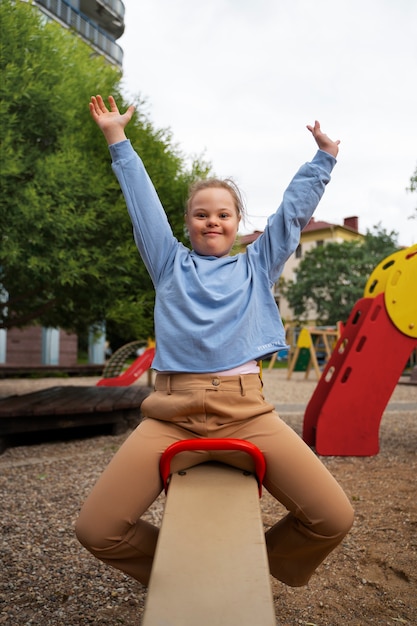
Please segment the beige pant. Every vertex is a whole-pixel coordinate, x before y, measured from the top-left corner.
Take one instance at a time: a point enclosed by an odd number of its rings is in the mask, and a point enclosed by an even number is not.
[[[292,587],[306,584],[316,568],[349,531],[353,520],[353,510],[343,491],[322,463],[296,433],[281,420],[271,405],[265,402],[259,377],[255,374],[233,377],[218,377],[210,375],[182,374],[173,376],[157,375],[154,391],[142,404],[142,412],[146,417],[123,444],[101,476],[82,508],[76,527],[77,538],[93,554],[101,560],[121,570],[146,585],[149,580],[159,529],[140,518],[162,490],[159,469],[160,456],[169,445],[177,441],[197,437],[228,437],[251,441],[263,452],[266,462],[265,488],[288,509],[288,514],[265,533],[271,574]],[[172,461],[172,472],[210,460],[225,461],[240,468],[252,469],[252,460],[243,452],[209,452],[194,451],[181,453]]]

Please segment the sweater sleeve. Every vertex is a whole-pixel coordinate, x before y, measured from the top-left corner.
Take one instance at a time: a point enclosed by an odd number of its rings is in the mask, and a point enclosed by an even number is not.
[[[336,162],[335,158],[326,152],[318,150],[312,161],[303,165],[295,175],[284,193],[282,201],[277,211],[268,220],[266,227],[262,235],[248,248],[252,248],[251,254],[256,256],[257,262],[267,273],[271,285],[275,283],[279,277],[286,261],[298,246],[302,229],[307,225],[324,193],[325,187],[330,180],[330,174]]]
[[[135,242],[154,284],[157,284],[168,259],[178,243],[173,233],[159,198],[141,159],[133,149],[129,139],[109,146],[110,153],[112,158],[112,167],[121,187],[132,223]]]

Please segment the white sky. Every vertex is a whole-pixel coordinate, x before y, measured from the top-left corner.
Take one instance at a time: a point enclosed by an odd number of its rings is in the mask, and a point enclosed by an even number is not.
[[[232,176],[242,189],[250,218],[244,232],[264,228],[268,215],[274,212],[288,183],[301,164],[311,159],[315,152],[315,143],[305,126],[317,118],[328,135],[342,141],[337,166],[314,217],[342,225],[344,217],[358,215],[361,233],[379,223],[389,231],[399,231],[399,243],[406,246],[417,242],[417,219],[409,219],[417,205],[417,195],[406,191],[417,162],[417,0],[171,0],[124,0],[126,31],[118,43],[124,48],[124,83],[127,96],[139,95],[146,100],[151,120],[157,128],[169,128],[184,155],[205,157],[219,177]]]

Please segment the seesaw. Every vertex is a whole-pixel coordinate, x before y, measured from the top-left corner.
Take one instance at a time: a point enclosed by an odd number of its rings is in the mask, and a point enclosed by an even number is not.
[[[166,504],[151,575],[142,626],[275,626],[275,612],[259,501],[265,469],[264,457],[258,448],[249,442],[236,439],[192,439],[175,443],[166,449],[161,459],[160,468],[167,496]],[[220,463],[205,463],[171,474],[171,462],[175,455],[188,450],[238,450],[251,455],[255,468],[255,474]]]

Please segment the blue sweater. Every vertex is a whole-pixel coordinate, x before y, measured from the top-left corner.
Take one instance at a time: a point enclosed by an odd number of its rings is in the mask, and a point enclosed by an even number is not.
[[[201,256],[186,247],[175,238],[157,194],[140,158],[127,140],[110,146],[113,169],[120,183],[132,222],[136,244],[152,279],[156,291],[155,318],[156,353],[153,366],[157,371],[202,373],[217,372],[234,368],[250,360],[259,360],[286,347],[284,328],[272,292],[272,286],[278,280],[285,262],[298,246],[301,231],[308,222],[323,194],[336,160],[326,152],[319,150],[311,162],[301,167],[286,190],[281,204],[276,213],[270,217],[264,232],[244,253],[226,257]]]

